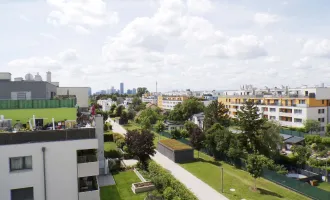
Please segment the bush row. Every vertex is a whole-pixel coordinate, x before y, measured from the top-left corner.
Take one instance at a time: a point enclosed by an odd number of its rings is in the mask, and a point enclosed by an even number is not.
[[[318,135],[305,135],[305,140],[306,144],[310,145],[314,143],[319,144],[323,144],[330,147],[330,137],[321,137]]]
[[[168,199],[173,200],[171,199],[192,200],[197,200],[197,198],[181,183],[177,180],[167,171],[159,165],[153,161],[150,161],[148,166],[149,174],[151,180],[154,184],[158,191],[164,195]],[[174,188],[175,192],[171,192]]]

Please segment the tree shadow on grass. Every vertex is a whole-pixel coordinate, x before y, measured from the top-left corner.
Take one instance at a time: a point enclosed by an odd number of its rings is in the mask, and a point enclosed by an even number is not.
[[[280,194],[266,190],[262,188],[257,188],[260,192],[261,195],[267,195],[274,196],[279,198],[283,198],[284,197],[280,195]]]
[[[218,166],[221,166],[221,163],[217,161],[211,161],[205,160],[201,158],[196,158],[192,161],[187,162],[183,162],[180,164],[185,164],[197,162],[203,162]]]

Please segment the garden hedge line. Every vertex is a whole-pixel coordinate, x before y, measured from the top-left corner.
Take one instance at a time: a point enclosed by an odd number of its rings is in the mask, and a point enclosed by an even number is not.
[[[165,189],[170,187],[174,189],[175,191],[176,198],[179,198],[178,197],[182,200],[198,200],[196,196],[187,189],[182,183],[177,180],[167,171],[159,165],[153,161],[150,161],[148,167],[148,168],[150,179],[153,182],[157,189],[160,193],[164,193]]]

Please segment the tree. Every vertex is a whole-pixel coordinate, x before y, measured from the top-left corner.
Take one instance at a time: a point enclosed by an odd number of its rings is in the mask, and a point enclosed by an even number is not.
[[[194,127],[191,133],[190,138],[190,142],[193,147],[198,151],[198,156],[199,158],[199,154],[200,148],[201,150],[203,148],[203,144],[205,139],[205,135],[203,131],[198,127]]]
[[[217,123],[212,126],[212,127],[208,129],[205,135],[206,135],[205,141],[204,143],[206,148],[214,155],[219,152],[221,154],[226,155],[230,145],[230,140],[233,135],[227,128],[225,128],[218,123]]]
[[[176,129],[175,129],[170,132],[172,140],[173,139],[177,139],[175,140],[180,139],[182,138],[180,130]]]
[[[148,130],[152,128],[152,123],[150,122],[150,118],[146,117],[144,118],[143,118],[139,121],[141,125],[142,129]]]
[[[142,166],[147,166],[147,161],[149,157],[155,154],[155,147],[153,142],[155,135],[148,130],[140,130],[142,131],[135,130],[131,130],[133,131],[128,131],[126,134],[125,140],[127,147],[128,153],[139,158],[139,161],[144,165]]]
[[[182,129],[180,132],[181,137],[183,138],[187,138],[191,135],[190,134],[186,129]]]
[[[291,149],[292,151],[295,155],[297,160],[297,164],[300,165],[301,165],[305,164],[307,160],[308,160],[311,155],[311,150],[307,147],[305,147],[301,145],[294,145]]]
[[[240,141],[243,146],[248,152],[252,152],[257,153],[259,149],[257,148],[261,146],[262,141],[259,140],[259,134],[261,134],[261,128],[262,130],[266,120],[267,119],[261,118],[258,112],[259,110],[257,106],[251,101],[247,101],[243,106],[241,110],[238,110],[238,124],[242,132],[239,136]]]
[[[279,154],[278,148],[282,146],[283,142],[283,139],[280,134],[281,126],[278,122],[273,121],[269,121],[265,123],[263,127],[260,131],[261,131],[258,137],[259,142],[257,144],[256,148],[260,154],[262,154],[266,156],[266,157],[273,158]]]
[[[240,158],[244,156],[246,152],[245,152],[239,139],[239,135],[235,134],[233,134],[230,140],[229,147],[228,152],[227,150],[227,155],[228,157],[233,159],[234,158]]]
[[[116,116],[120,117],[124,109],[125,108],[121,105],[120,105],[116,107],[116,112],[115,110]]]
[[[330,136],[330,124],[327,124],[326,127],[326,135],[329,136]]]
[[[176,105],[171,111],[169,115],[169,119],[175,121],[184,121],[189,119],[194,114],[196,114],[202,112],[204,109],[204,104],[200,101],[197,99],[193,97],[192,97],[188,99],[183,101],[183,102]]]
[[[132,108],[136,111],[139,111],[145,109],[145,104],[143,104],[141,98],[139,97],[134,97],[132,100],[132,105],[131,103]]]
[[[209,129],[213,124],[218,123],[223,126],[227,128],[230,124],[230,119],[228,114],[227,114],[229,110],[228,110],[222,102],[218,103],[216,100],[214,101],[204,109],[204,116],[205,114],[203,125],[205,130]]]
[[[165,124],[161,121],[157,121],[156,125],[155,126],[155,131],[158,133],[160,133],[164,131],[165,129]]]
[[[186,121],[184,124],[184,129],[187,130],[188,134],[190,135],[194,128],[199,126],[196,125],[196,124],[191,121]]]
[[[255,180],[254,189],[254,190],[258,189],[256,187],[256,179],[262,176],[263,170],[263,169],[267,163],[267,159],[268,160],[265,156],[256,154],[251,154],[248,156],[247,165],[247,170]]]
[[[135,94],[139,97],[142,97],[143,94],[148,93],[148,91],[146,87],[138,87],[137,90],[137,94]]]
[[[119,118],[121,124],[127,124],[128,122],[128,113],[125,111],[123,111],[120,116],[120,120]]]
[[[312,120],[308,119],[309,120],[304,121],[304,125],[307,132],[312,132],[310,133],[317,132],[320,130],[321,126],[320,122],[316,120]]]
[[[159,118],[159,114],[154,110],[150,108],[146,108],[148,109],[142,110],[137,119],[137,121],[139,124],[141,120],[142,122],[145,118],[149,118],[149,120],[151,124],[155,124]]]
[[[113,115],[115,110],[116,109],[116,105],[114,104],[112,104],[110,110]]]

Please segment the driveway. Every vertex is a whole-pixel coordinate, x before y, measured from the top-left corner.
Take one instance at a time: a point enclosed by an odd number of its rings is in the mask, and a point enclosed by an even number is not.
[[[126,133],[127,131],[120,125],[112,120],[113,119],[108,118],[108,120],[106,120],[108,123],[109,121],[112,126],[112,130],[113,132],[123,134],[121,135],[126,135]]]

